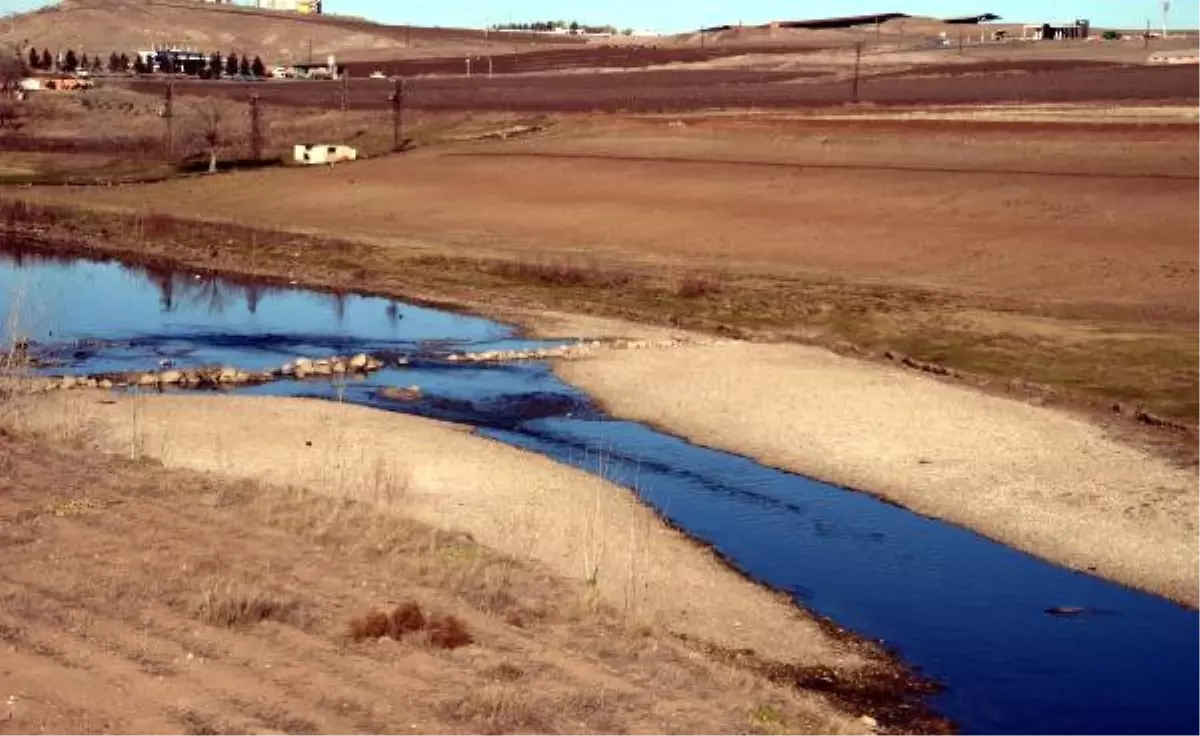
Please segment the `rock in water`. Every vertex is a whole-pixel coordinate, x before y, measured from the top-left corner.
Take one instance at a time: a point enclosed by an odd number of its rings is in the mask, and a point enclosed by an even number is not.
[[[359,353],[350,358],[348,365],[350,369],[356,371],[362,371],[367,368],[369,361],[368,356],[364,353]]]
[[[183,378],[183,373],[177,370],[167,370],[160,374],[159,379],[160,383],[165,384],[177,384],[181,382]]]

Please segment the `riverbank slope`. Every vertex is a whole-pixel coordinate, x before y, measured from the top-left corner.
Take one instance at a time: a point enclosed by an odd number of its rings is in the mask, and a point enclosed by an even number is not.
[[[1198,488],[1195,471],[1118,442],[1093,425],[1063,413],[973,391],[898,368],[869,364],[805,346],[727,342],[665,350],[601,352],[585,360],[560,363],[557,370],[617,415],[646,422],[700,444],[749,456],[763,463],[877,495],[924,514],[958,524],[1054,562],[1163,595],[1193,607],[1197,606]]]
[[[192,723],[244,731],[304,722],[306,731],[476,730],[556,732],[669,729],[774,732],[783,727],[835,734],[871,730],[859,716],[871,713],[890,730],[942,728],[936,718],[917,724],[894,691],[886,713],[872,678],[894,681],[895,665],[881,651],[808,616],[787,600],[747,581],[708,551],[662,524],[623,489],[545,459],[474,436],[463,427],[340,404],[271,397],[131,397],[86,391],[8,403],[0,443],[3,534],[15,545],[1,588],[0,631],[14,648],[20,667],[0,667],[0,680],[20,695],[8,702],[17,724],[55,729],[168,730]],[[388,646],[346,639],[356,618],[415,600],[428,616],[455,615],[474,638],[470,646],[443,650],[420,630]],[[862,697],[827,699],[797,687],[809,671],[837,678]],[[98,685],[61,687],[77,668],[94,669],[101,657],[105,679],[141,694],[134,701]],[[49,575],[46,554],[71,576]],[[313,677],[324,699],[312,702]]]

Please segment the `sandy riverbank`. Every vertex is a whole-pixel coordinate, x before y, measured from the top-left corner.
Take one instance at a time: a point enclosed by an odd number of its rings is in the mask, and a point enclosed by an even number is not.
[[[532,559],[568,578],[592,580],[601,597],[639,620],[728,648],[748,648],[784,661],[857,669],[874,656],[830,635],[786,598],[747,581],[706,550],[661,523],[627,491],[581,471],[476,436],[461,426],[341,404],[274,397],[192,396],[133,397],[81,392],[39,397],[24,414],[25,427],[53,433],[68,432],[105,451],[143,455],[161,460],[166,465],[293,487],[378,504],[436,527],[464,532],[482,544],[518,558]]]
[[[763,463],[883,496],[915,511],[959,524],[1059,564],[1088,571],[1195,606],[1198,598],[1197,479],[1194,468],[1184,469],[1107,437],[1100,428],[1060,412],[991,396],[898,369],[839,357],[826,351],[800,346],[728,342],[663,351],[606,352],[587,360],[560,364],[559,373],[604,403],[616,415],[650,423],[701,444],[750,456]]]

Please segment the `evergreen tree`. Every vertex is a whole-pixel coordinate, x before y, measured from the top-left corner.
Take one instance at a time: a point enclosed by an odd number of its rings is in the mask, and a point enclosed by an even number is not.
[[[163,72],[171,75],[175,74],[177,70],[174,56],[169,53],[165,55],[162,67]]]
[[[119,58],[119,72],[127,72],[130,68],[130,62],[126,53],[122,53]]]
[[[222,68],[223,64],[221,56],[217,53],[213,53],[210,58],[209,63],[209,72],[214,79],[219,79],[222,73]]]
[[[225,74],[232,77],[238,75],[239,65],[239,60],[236,53],[231,53],[226,61]]]
[[[48,49],[43,49],[40,68],[44,70],[50,70],[53,68],[54,62],[53,58]]]
[[[91,68],[91,62],[87,53],[85,51],[78,61],[78,66],[82,69],[87,70]]]
[[[260,57],[255,56],[251,65],[251,72],[255,77],[262,78],[266,76],[266,69]]]
[[[66,53],[63,63],[63,71],[70,72],[75,72],[78,67],[78,57],[73,49],[69,49]]]
[[[139,75],[142,75],[147,73],[146,65],[143,61],[142,57],[139,55],[134,62],[133,68],[135,73]]]
[[[115,74],[122,70],[121,65],[121,60],[118,56],[115,51],[110,54],[108,62],[108,71]]]
[[[104,66],[99,55],[97,55],[93,57],[92,68],[92,72],[103,72]]]
[[[29,65],[31,69],[38,69],[41,65],[41,57],[34,48],[31,47],[29,53]]]
[[[245,77],[250,76],[251,70],[249,60],[246,56],[242,56],[239,67],[239,74]]]

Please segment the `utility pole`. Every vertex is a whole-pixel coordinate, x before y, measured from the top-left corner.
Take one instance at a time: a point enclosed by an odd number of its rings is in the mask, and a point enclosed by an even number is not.
[[[1171,7],[1171,3],[1170,0],[1162,0],[1161,6],[1162,12],[1162,38],[1166,39],[1168,35],[1168,18]]]
[[[1150,31],[1151,23],[1149,19],[1147,19],[1146,24],[1146,29],[1143,35],[1143,47],[1144,49],[1148,48],[1150,36]]]
[[[471,77],[471,61],[470,57],[466,57],[465,60],[466,77],[469,78]]]
[[[263,151],[263,140],[261,122],[260,95],[257,92],[251,91],[249,98],[250,142],[250,151],[251,159],[256,162],[261,160]]]
[[[398,76],[394,81],[393,91],[389,97],[392,109],[393,125],[393,151],[397,152],[401,150],[402,142],[402,117],[404,90],[404,79]]]
[[[163,116],[165,121],[166,137],[166,148],[168,160],[173,160],[174,156],[173,113],[174,82],[167,82],[164,91]]]
[[[349,74],[347,70],[342,73],[340,96],[340,104],[341,112],[344,114],[348,112],[349,79]]]
[[[863,65],[863,41],[854,43],[854,84],[851,99],[854,102],[858,103],[858,75]]]
[[[963,34],[960,32],[958,35],[958,53],[962,55],[963,49]]]
[[[490,54],[487,58],[488,66],[488,77],[490,80],[493,76],[493,60]]]

